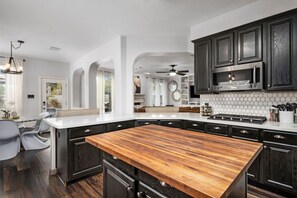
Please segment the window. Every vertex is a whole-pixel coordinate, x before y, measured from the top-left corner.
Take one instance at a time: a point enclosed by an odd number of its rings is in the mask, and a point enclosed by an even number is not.
[[[111,112],[112,110],[112,74],[109,72],[105,72],[103,73],[104,77],[104,98],[105,112]]]
[[[97,81],[97,103],[97,107],[100,109],[101,113],[108,112],[112,112],[113,110],[113,74],[114,76],[113,72],[101,70],[98,70]]]
[[[162,95],[164,95],[163,84],[163,80],[161,79],[159,84],[160,98],[160,106],[163,106],[164,105],[164,101],[163,100],[164,96]]]
[[[5,80],[5,75],[0,73],[0,108],[2,108],[4,106],[5,102],[5,87],[6,89]]]
[[[156,79],[153,79],[152,82],[152,98],[153,96],[152,101],[152,105],[155,106],[156,106]]]

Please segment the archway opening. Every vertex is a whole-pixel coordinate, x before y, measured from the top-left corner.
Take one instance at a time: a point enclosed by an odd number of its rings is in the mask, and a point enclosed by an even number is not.
[[[107,58],[100,61],[92,63],[89,70],[89,108],[99,108],[100,112],[100,113],[104,113],[113,112],[114,110],[114,63],[111,59]]]

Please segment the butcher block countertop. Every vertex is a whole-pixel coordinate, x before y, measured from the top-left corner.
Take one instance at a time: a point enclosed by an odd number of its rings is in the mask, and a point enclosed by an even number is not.
[[[86,137],[86,141],[112,155],[170,185],[194,197],[226,197],[230,192],[240,178],[247,170],[262,149],[262,144],[248,141],[196,132],[180,129],[154,125],[137,127],[119,131],[102,134]]]

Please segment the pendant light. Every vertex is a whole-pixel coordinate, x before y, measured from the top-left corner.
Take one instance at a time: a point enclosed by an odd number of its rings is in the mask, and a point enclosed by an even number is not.
[[[19,45],[16,48],[13,44],[13,41],[11,41],[10,51],[10,53],[11,51],[10,56],[8,60],[8,63],[5,64],[1,70],[2,73],[7,74],[22,74],[23,72],[23,68],[22,64],[17,65],[15,60],[12,55],[12,48],[17,49],[19,49],[20,48],[23,43],[24,45],[24,41],[18,40]]]

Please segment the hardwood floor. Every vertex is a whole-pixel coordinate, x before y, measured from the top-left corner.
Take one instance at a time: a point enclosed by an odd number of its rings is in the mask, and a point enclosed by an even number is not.
[[[103,178],[101,174],[92,177],[73,184],[65,188],[57,176],[49,176],[50,158],[49,148],[41,151],[23,151],[15,158],[1,163],[0,180],[0,198],[34,198],[47,197],[45,198],[68,197],[78,198],[91,197],[102,198],[102,180]],[[249,189],[248,198],[280,198],[280,196],[249,185]]]

